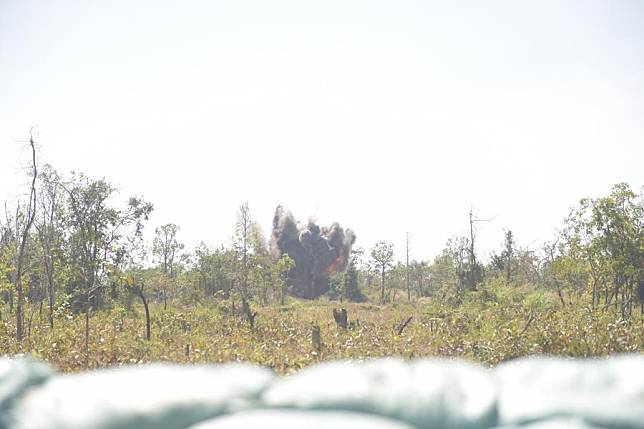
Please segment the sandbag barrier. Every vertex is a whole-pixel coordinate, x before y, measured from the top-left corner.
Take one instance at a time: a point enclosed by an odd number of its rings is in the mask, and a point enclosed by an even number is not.
[[[491,369],[459,360],[428,359],[409,361],[394,359],[378,359],[360,362],[338,361],[320,364],[281,378],[268,369],[248,364],[230,364],[189,366],[154,364],[90,371],[78,374],[57,374],[50,366],[29,358],[0,359],[0,429],[151,429],[310,428],[363,428],[386,429],[422,428],[450,429],[509,428],[548,429],[563,428],[581,429],[600,428],[644,429],[644,355],[634,354],[601,359],[578,360],[542,357],[531,357],[508,362]]]

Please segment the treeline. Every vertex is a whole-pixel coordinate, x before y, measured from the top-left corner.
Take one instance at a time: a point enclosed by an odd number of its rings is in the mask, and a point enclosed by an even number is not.
[[[47,321],[52,330],[59,316],[84,314],[87,340],[92,312],[117,306],[130,307],[134,299],[140,299],[146,309],[149,335],[149,301],[161,302],[165,308],[171,302],[186,304],[225,299],[233,313],[243,314],[252,326],[254,318],[253,306],[285,302],[290,287],[289,274],[295,262],[286,255],[275,261],[271,256],[264,236],[252,218],[248,203],[240,206],[233,243],[216,248],[202,244],[190,253],[181,242],[179,225],[166,224],[156,228],[153,243],[145,243],[142,232],[154,207],[140,197],[122,198],[117,189],[104,179],[92,179],[80,173],[62,175],[47,165],[39,168],[33,139],[30,145],[32,152],[30,184],[23,197],[6,204],[4,216],[0,221],[0,291],[2,298],[0,318],[13,317],[17,341],[22,340],[34,317]],[[562,231],[541,249],[527,249],[516,244],[512,231],[506,231],[505,240],[488,262],[483,262],[476,252],[475,218],[470,214],[470,235],[450,239],[442,253],[432,260],[396,262],[392,243],[379,242],[370,250],[354,249],[347,271],[330,276],[329,298],[381,302],[431,297],[446,305],[458,306],[466,299],[490,300],[490,291],[499,286],[517,288],[526,286],[555,293],[562,306],[571,305],[571,297],[586,299],[591,310],[617,309],[623,318],[631,317],[643,292],[644,267],[643,200],[626,183],[614,185],[610,196],[581,200],[564,222]]]
[[[397,292],[408,296],[435,297],[441,302],[458,305],[466,298],[488,299],[489,292],[497,287],[514,288],[529,287],[535,290],[553,291],[563,307],[586,297],[589,308],[595,310],[618,309],[623,318],[630,318],[638,304],[642,313],[644,296],[644,236],[642,227],[644,219],[644,207],[642,191],[637,195],[625,182],[614,185],[608,197],[582,199],[564,220],[561,231],[541,248],[532,249],[518,245],[511,230],[506,230],[503,241],[487,262],[482,262],[476,251],[475,217],[470,212],[470,235],[450,238],[442,252],[431,261],[394,262],[393,244],[384,242],[378,243],[369,253],[369,258],[362,265],[366,286],[377,282],[381,288],[379,298],[382,303],[394,299]]]

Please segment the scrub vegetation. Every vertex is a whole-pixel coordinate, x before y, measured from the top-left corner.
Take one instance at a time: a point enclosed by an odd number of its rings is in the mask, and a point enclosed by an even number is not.
[[[37,161],[36,146],[31,138],[28,148],[32,151],[28,186],[15,201],[8,201],[0,225],[0,352],[6,355],[30,354],[67,371],[158,361],[202,363],[208,362],[247,361],[269,366],[283,374],[329,358],[362,359],[385,356],[409,358],[430,357],[461,357],[489,365],[534,353],[589,358],[644,350],[644,249],[642,188],[637,193],[627,183],[617,183],[608,195],[580,200],[563,220],[561,230],[541,247],[534,250],[517,244],[509,228],[497,251],[486,260],[477,253],[477,223],[486,221],[469,212],[469,235],[450,238],[441,254],[430,260],[410,260],[408,254],[395,256],[392,243],[380,242],[370,249],[355,248],[356,234],[335,224],[328,227],[298,223],[285,208],[277,207],[272,233],[267,239],[256,225],[248,203],[240,205],[233,243],[216,248],[203,244],[190,251],[182,244],[179,224],[159,225],[150,244],[142,238],[154,205],[139,197],[124,198],[106,179],[93,179],[79,173],[64,175]]]

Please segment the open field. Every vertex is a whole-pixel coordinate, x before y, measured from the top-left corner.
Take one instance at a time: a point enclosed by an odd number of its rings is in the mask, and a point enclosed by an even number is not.
[[[101,311],[91,317],[87,368],[93,368],[158,361],[200,363],[248,361],[271,367],[279,373],[289,373],[323,360],[336,359],[364,359],[384,356],[414,358],[433,356],[460,357],[490,365],[521,356],[533,354],[549,354],[576,357],[600,356],[644,350],[644,318],[639,314],[628,321],[621,319],[617,311],[591,311],[576,304],[560,307],[552,297],[539,293],[540,300],[528,293],[502,303],[498,295],[493,302],[467,301],[457,308],[442,307],[427,297],[412,303],[402,302],[386,305],[342,303],[331,301],[290,301],[287,305],[259,307],[254,329],[239,315],[231,316],[229,301],[212,302],[191,307],[170,306],[165,312],[160,304],[151,304],[151,340],[145,339],[145,319],[140,305]],[[64,372],[85,369],[84,338],[84,317],[67,315],[57,318],[53,331],[35,312],[28,320],[26,337],[20,347],[15,340],[12,320],[5,317],[0,327],[0,348],[5,354],[27,353],[50,362]],[[346,330],[336,325],[331,311],[341,306],[347,309],[350,327]],[[312,325],[320,326],[322,344],[319,352],[311,340]],[[411,320],[400,335],[399,325],[411,316]]]

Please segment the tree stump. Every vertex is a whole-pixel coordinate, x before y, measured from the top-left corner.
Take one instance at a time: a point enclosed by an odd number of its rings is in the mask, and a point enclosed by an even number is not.
[[[254,329],[255,319],[257,312],[252,312],[252,311],[248,302],[245,298],[242,301],[242,309],[245,316],[249,324],[251,330]]]
[[[313,325],[311,329],[311,341],[314,348],[317,353],[320,353],[321,349],[321,338],[320,327],[317,325]]]
[[[348,325],[348,321],[347,310],[344,308],[336,309],[335,307],[333,310],[333,314],[336,324],[342,328],[343,329],[347,329]]]

